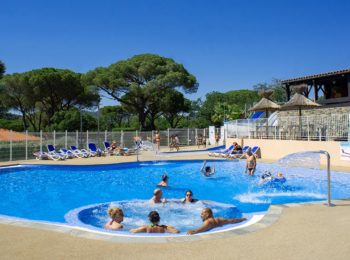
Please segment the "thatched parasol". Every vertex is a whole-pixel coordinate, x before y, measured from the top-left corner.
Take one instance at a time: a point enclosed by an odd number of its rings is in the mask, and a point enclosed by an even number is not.
[[[299,109],[299,118],[300,134],[301,136],[301,127],[302,129],[301,122],[302,108],[307,108],[318,107],[321,105],[317,103],[316,103],[302,95],[301,93],[307,88],[307,84],[300,84],[302,85],[297,85],[292,88],[296,92],[290,100],[280,107],[284,110],[292,109],[294,108]]]
[[[248,110],[251,111],[264,111],[266,115],[266,132],[268,136],[268,116],[269,118],[268,112],[270,111],[274,111],[280,109],[280,106],[269,99],[269,98],[273,92],[273,90],[262,90],[264,91],[260,91],[259,94],[262,98],[258,103]]]

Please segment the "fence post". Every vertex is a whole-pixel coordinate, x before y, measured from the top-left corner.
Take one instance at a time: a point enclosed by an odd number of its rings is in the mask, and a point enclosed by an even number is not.
[[[190,139],[190,131],[188,127],[187,132],[187,144],[189,147]]]
[[[236,120],[236,138],[238,138],[238,120]]]
[[[87,129],[86,134],[86,147],[88,150],[89,137],[89,133]]]
[[[67,137],[68,133],[66,129],[65,132],[65,148],[67,149],[68,142]]]
[[[151,141],[154,145],[154,130],[152,130],[151,133]]]
[[[28,160],[28,130],[26,130],[25,133],[26,138],[25,143],[26,141],[25,145],[26,143],[25,147],[26,145],[25,150],[25,160]]]
[[[308,116],[306,117],[307,121],[307,131],[308,141],[310,141],[309,127],[309,118],[308,120],[309,117]]]
[[[169,148],[170,145],[170,130],[168,127],[167,132],[167,144]]]
[[[107,142],[107,130],[105,130],[105,136],[104,141]]]
[[[250,131],[251,133],[250,128],[250,121],[248,118],[248,138],[249,140],[251,138]]]
[[[10,130],[9,136],[10,134],[9,138],[10,136],[9,140],[10,138],[10,161],[12,161],[12,130]]]
[[[197,141],[198,136],[198,132],[196,127],[195,130],[195,137]]]
[[[55,140],[56,142],[56,132],[54,129],[53,134],[53,144],[54,148],[56,145]]]
[[[40,130],[40,153],[42,153],[42,130]]]
[[[121,132],[120,143],[121,147],[124,147],[124,133],[122,129]]]
[[[79,147],[78,143],[79,139],[79,132],[80,131],[76,130],[76,147]]]
[[[277,126],[275,126],[274,137],[275,141],[276,140],[277,132]]]

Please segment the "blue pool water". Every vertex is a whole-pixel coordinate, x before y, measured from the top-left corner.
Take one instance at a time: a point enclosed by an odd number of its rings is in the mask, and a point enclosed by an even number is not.
[[[309,169],[299,167],[283,168],[277,165],[259,162],[255,176],[251,177],[244,174],[245,161],[209,161],[208,165],[216,165],[216,174],[211,177],[205,177],[199,172],[203,161],[167,161],[163,162],[148,162],[107,165],[83,166],[48,166],[26,165],[15,167],[0,168],[0,214],[15,217],[37,220],[66,223],[71,221],[74,217],[68,212],[75,212],[82,223],[89,224],[96,227],[100,227],[108,220],[106,210],[111,204],[124,208],[126,217],[125,221],[127,226],[143,224],[147,223],[147,213],[151,210],[158,210],[163,221],[171,224],[178,223],[177,227],[184,230],[200,224],[199,214],[201,209],[208,206],[214,208],[215,216],[232,217],[238,217],[248,213],[266,211],[271,204],[277,204],[323,200],[327,198],[327,180],[325,171]],[[350,198],[350,174],[332,172],[332,198]],[[146,201],[151,198],[156,185],[165,173],[169,176],[169,187],[163,189],[164,197],[171,200],[170,204],[152,205]],[[266,170],[276,173],[281,170],[288,181],[281,185],[261,185],[259,178]],[[208,201],[185,206],[177,201],[183,197],[186,189],[192,189],[195,198]]]

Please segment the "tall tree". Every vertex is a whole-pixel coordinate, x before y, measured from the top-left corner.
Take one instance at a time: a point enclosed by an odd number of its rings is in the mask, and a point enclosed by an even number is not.
[[[150,111],[149,106],[153,103],[154,95],[166,88],[181,88],[187,93],[191,93],[196,92],[198,88],[198,84],[195,77],[186,70],[183,65],[177,63],[171,59],[152,54],[142,54],[113,64],[106,68],[98,68],[86,74],[86,81],[89,83],[98,87],[105,93],[124,105],[128,108],[130,112],[134,112],[138,114],[141,130],[152,128],[146,124],[146,119]]]
[[[5,69],[6,69],[5,65],[0,59],[0,80],[2,78],[5,73]]]
[[[277,79],[273,79],[271,83],[259,83],[253,86],[253,89],[256,91],[267,90],[273,90],[273,94],[271,95],[271,99],[276,102],[285,102],[287,101],[287,97],[285,88],[281,83],[281,81]]]

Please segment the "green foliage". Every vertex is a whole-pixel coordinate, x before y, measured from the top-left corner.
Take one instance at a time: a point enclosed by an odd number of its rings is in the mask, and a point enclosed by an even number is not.
[[[206,120],[207,126],[213,124],[217,126],[221,125],[223,121],[224,111],[224,107],[227,111],[227,115],[226,119],[233,118],[239,118],[241,114],[245,107],[245,103],[251,103],[256,102],[260,99],[256,91],[248,90],[235,90],[224,93],[216,92],[207,93],[205,100],[199,110],[198,116]]]
[[[76,130],[80,131],[80,115],[82,118],[82,129],[83,131],[90,130],[96,130],[97,128],[97,122],[95,118],[91,115],[87,113],[82,112],[82,115],[78,109],[73,108],[71,109],[66,111],[62,111],[56,112],[52,118],[51,130],[62,131],[76,131]]]
[[[99,67],[94,70],[87,73],[85,79],[88,83],[96,86],[102,91],[118,101],[131,113],[136,113],[142,129],[149,129],[153,126],[147,125],[147,117],[150,112],[152,104],[161,97],[161,93],[166,89],[182,88],[187,93],[191,93],[196,92],[198,88],[198,84],[195,77],[186,70],[183,65],[177,63],[171,59],[152,54],[142,54],[113,64],[106,68]],[[154,122],[154,116],[160,116],[157,114],[151,116],[153,117],[148,123]]]
[[[5,119],[1,118],[0,121],[0,128],[9,129],[15,131],[21,132],[25,130],[23,126],[23,124],[20,118]]]
[[[100,109],[101,121],[104,129],[108,130],[118,128],[128,127],[130,121],[131,115],[131,114],[127,112],[125,108],[121,106],[106,106]]]
[[[5,72],[6,68],[4,63],[0,60],[0,80],[2,78]]]
[[[271,100],[280,103],[285,102],[287,101],[287,97],[285,87],[281,84],[280,80],[275,79],[274,78],[270,84],[266,83],[260,83],[253,86],[253,89],[258,92],[258,91],[263,90],[273,90],[273,94],[271,96]]]
[[[81,83],[81,75],[72,71],[52,68],[44,68],[23,73],[17,73],[10,75],[6,75],[2,80],[0,87],[0,94],[5,106],[16,110],[22,114],[23,125],[27,129],[30,125],[34,131],[44,129],[51,124],[51,119],[56,112],[65,111],[75,107],[94,107],[99,101],[99,96],[95,89],[88,88]]]

